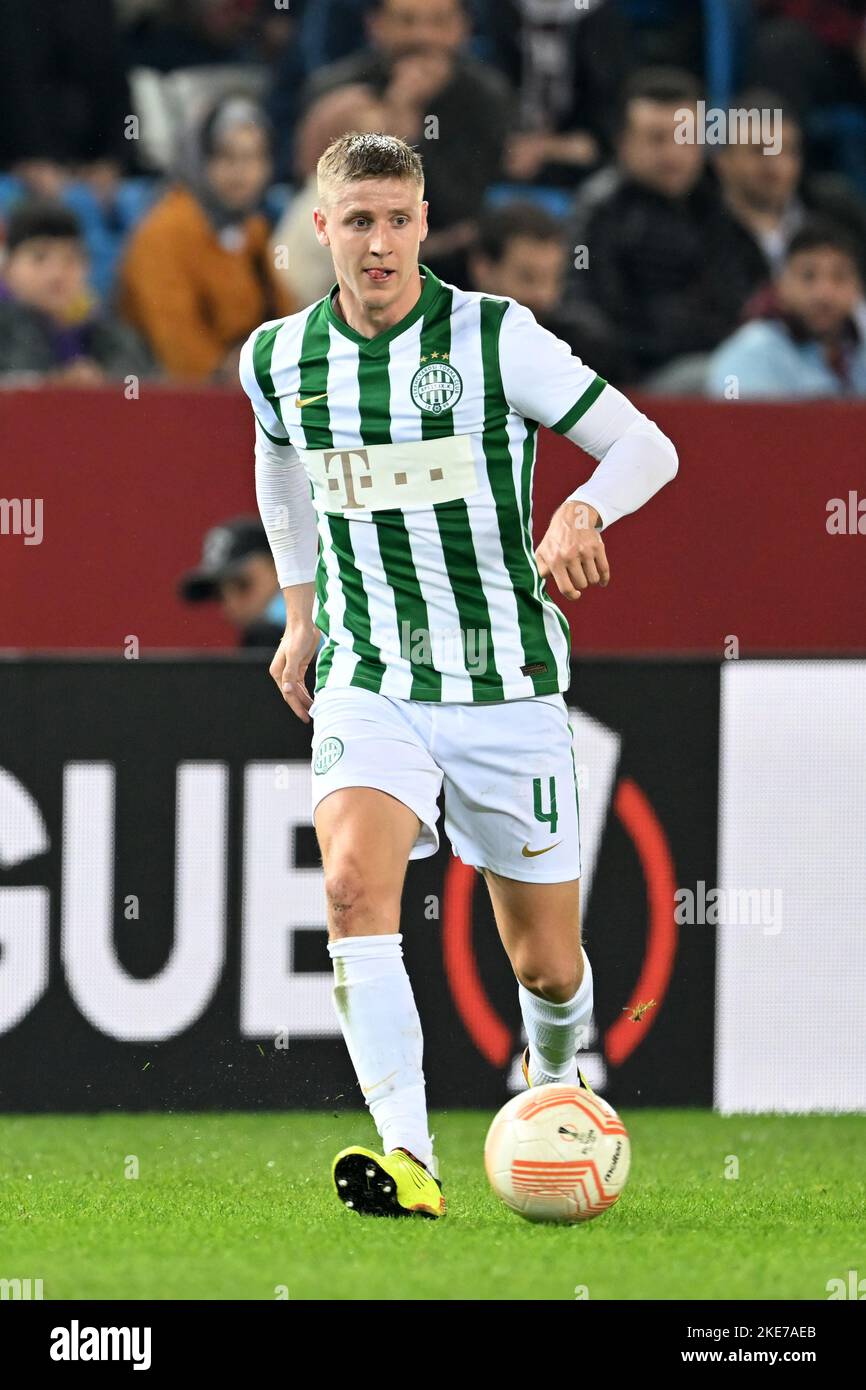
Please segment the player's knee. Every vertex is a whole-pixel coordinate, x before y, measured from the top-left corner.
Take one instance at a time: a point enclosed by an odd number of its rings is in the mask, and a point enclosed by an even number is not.
[[[530,963],[516,972],[521,983],[533,993],[552,1003],[564,1003],[574,998],[580,987],[583,971],[583,962],[579,958],[577,962],[564,962],[560,967],[554,963],[534,968]]]
[[[364,867],[353,855],[335,856],[325,872],[324,881],[331,939],[383,930],[393,916],[399,919],[400,894],[387,892],[387,885],[380,883],[369,867]],[[398,920],[392,928],[398,931]]]
[[[330,915],[339,935],[342,929],[349,932],[353,921],[368,903],[369,895],[364,876],[359,866],[347,861],[325,871],[324,881],[325,893]]]

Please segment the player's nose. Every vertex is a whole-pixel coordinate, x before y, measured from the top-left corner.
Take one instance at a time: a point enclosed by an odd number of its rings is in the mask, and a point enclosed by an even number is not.
[[[387,224],[373,226],[369,247],[371,254],[386,257],[392,250],[391,228]]]

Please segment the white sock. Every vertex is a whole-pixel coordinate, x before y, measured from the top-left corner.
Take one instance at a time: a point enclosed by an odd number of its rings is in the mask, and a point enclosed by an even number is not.
[[[593,980],[591,966],[583,949],[584,975],[580,986],[573,999],[560,1003],[544,1000],[519,984],[519,1000],[530,1051],[529,1075],[531,1084],[535,1086],[558,1082],[577,1083],[577,1048],[585,1044],[593,1008]]]
[[[335,972],[333,999],[343,1034],[360,1086],[386,1152],[405,1146],[432,1171],[433,1137],[429,1135],[423,1069],[423,1041],[420,1020],[402,954],[402,933],[342,938],[327,944]]]

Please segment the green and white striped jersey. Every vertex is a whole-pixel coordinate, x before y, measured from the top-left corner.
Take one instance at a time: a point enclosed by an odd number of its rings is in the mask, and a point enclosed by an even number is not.
[[[319,539],[314,621],[326,637],[318,659],[316,688],[358,686],[398,698],[426,701],[492,702],[565,691],[570,684],[568,623],[543,588],[534,558],[532,535],[533,470],[540,422],[574,439],[577,422],[587,420],[587,447],[593,440],[592,416],[607,385],[517,302],[456,289],[422,267],[422,295],[411,312],[391,329],[366,340],[334,313],[331,295],[300,313],[262,326],[249,339],[241,355],[241,378],[261,429],[289,467],[303,463],[314,503]]]

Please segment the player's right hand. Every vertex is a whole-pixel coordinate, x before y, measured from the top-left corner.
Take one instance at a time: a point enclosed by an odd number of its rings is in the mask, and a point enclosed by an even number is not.
[[[312,698],[306,687],[304,678],[308,667],[318,648],[321,638],[318,628],[310,624],[288,626],[268,670],[286,703],[303,722],[310,722],[309,710],[312,703]]]

